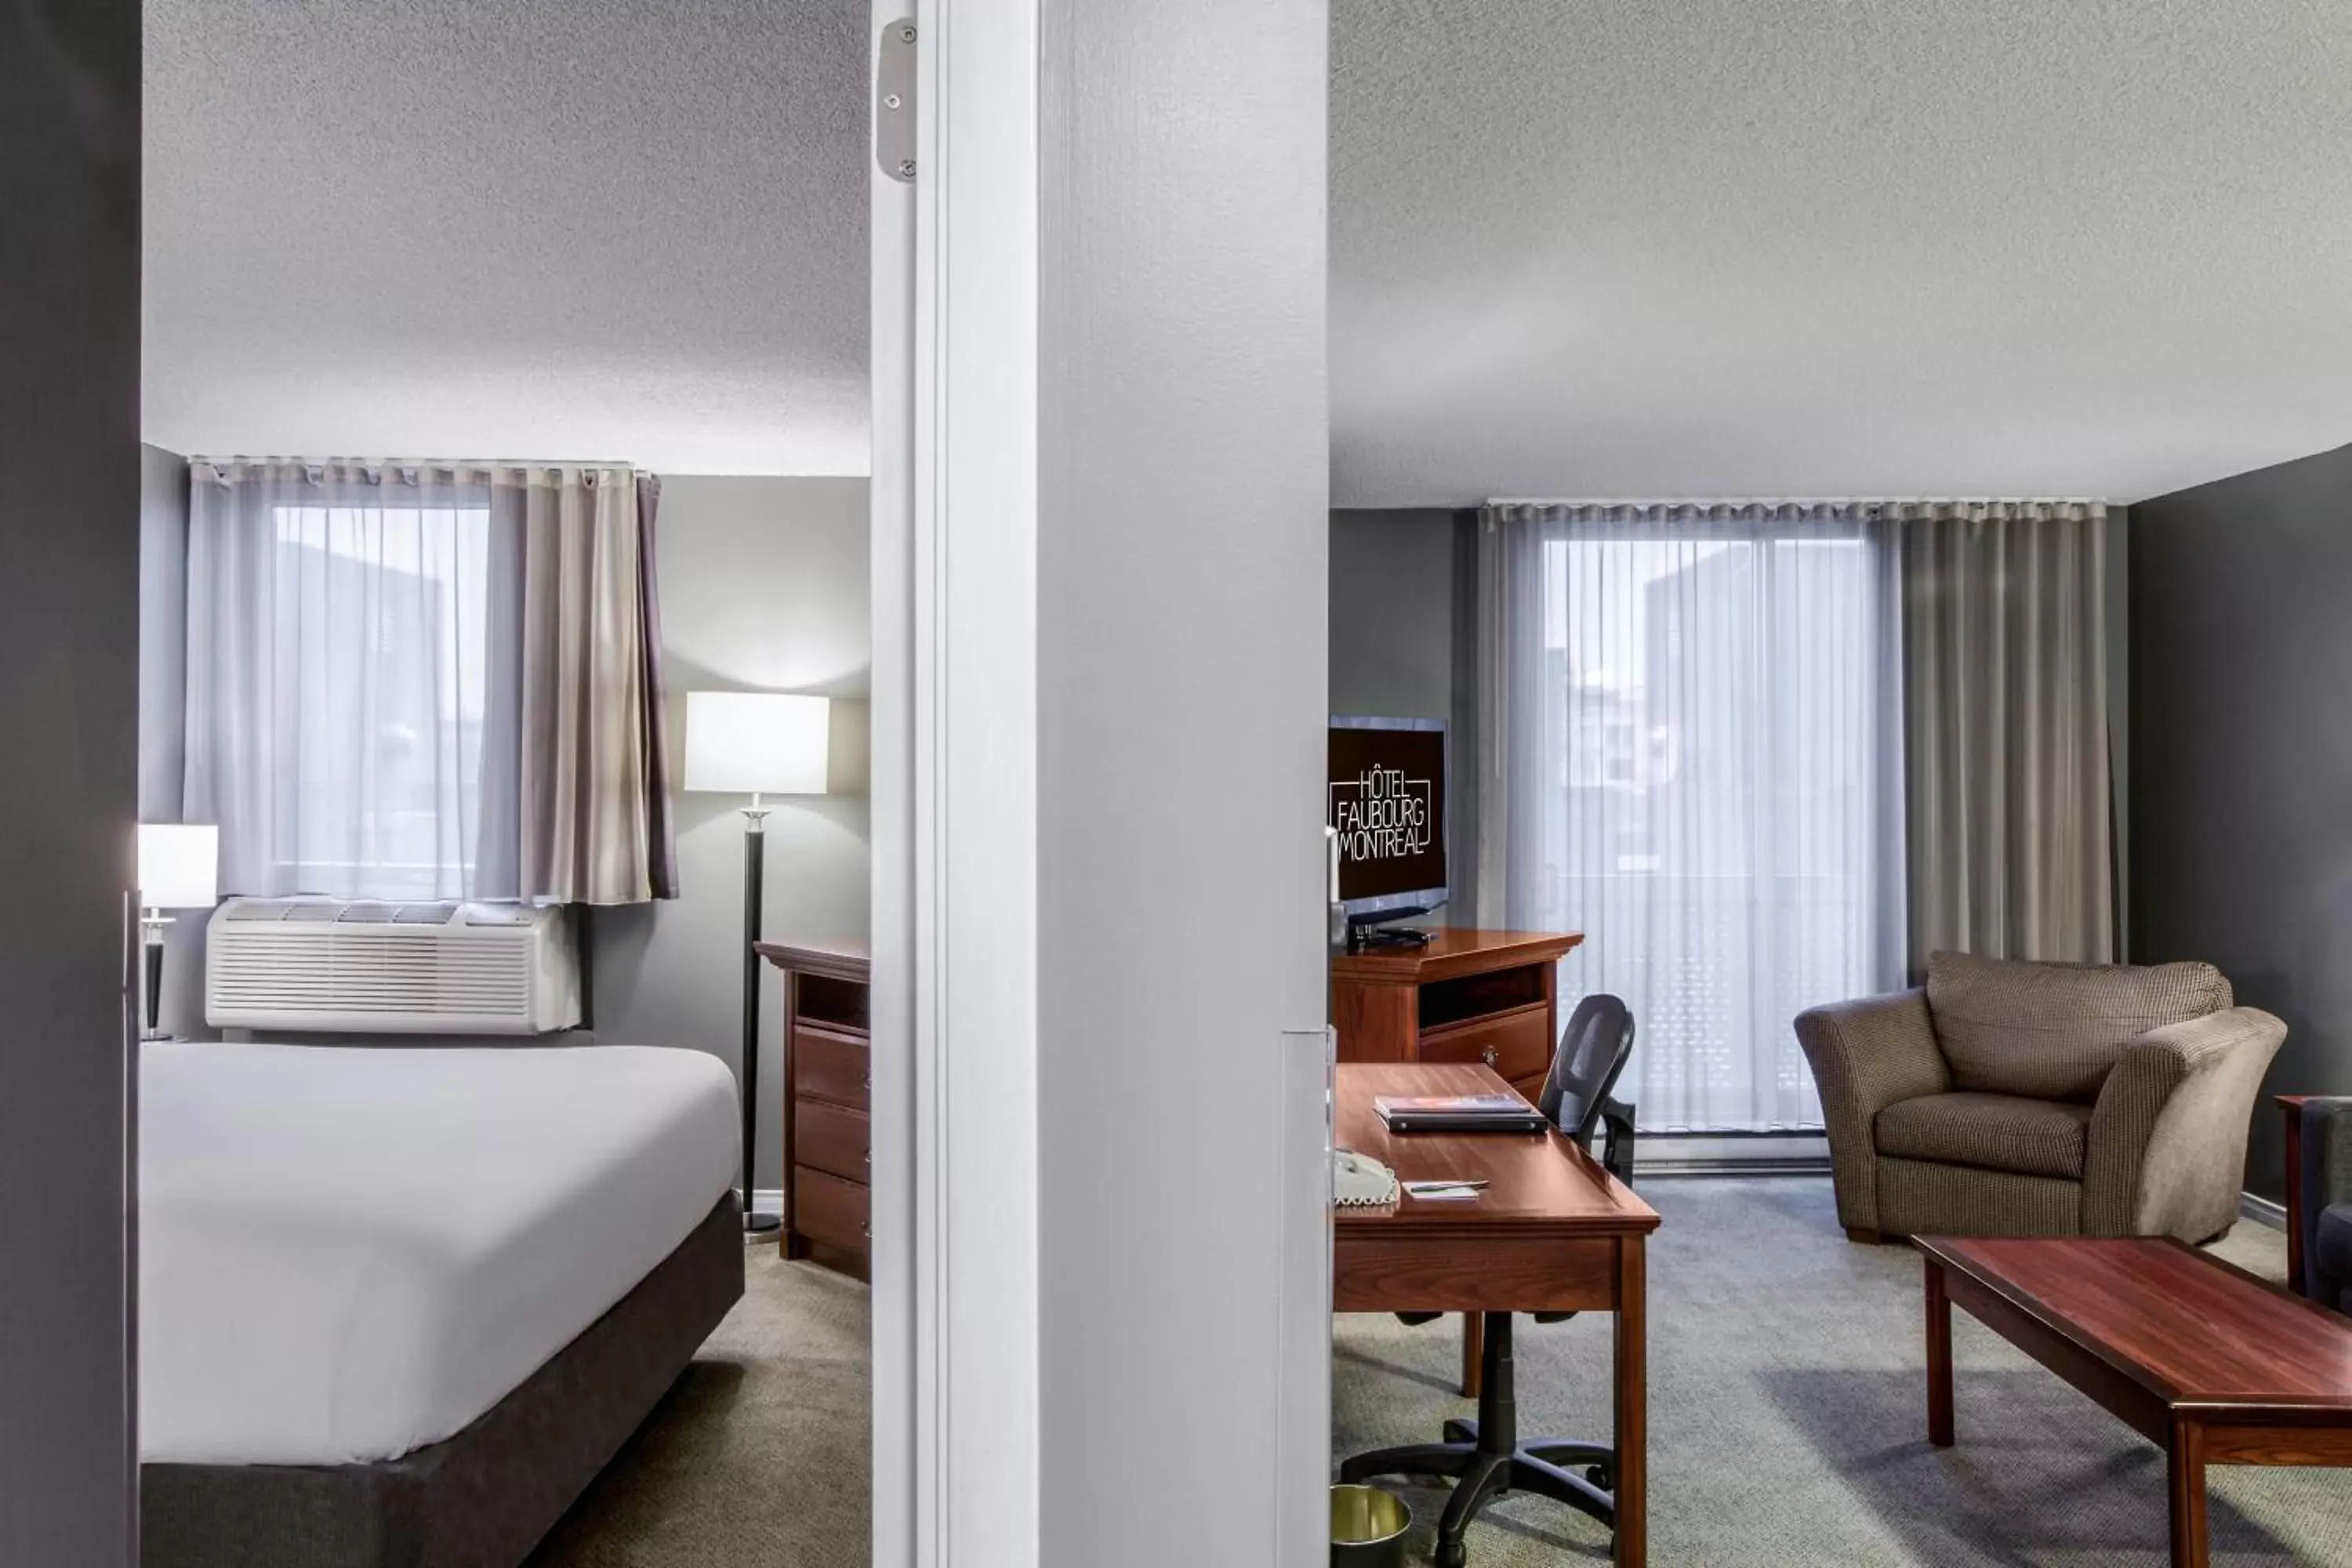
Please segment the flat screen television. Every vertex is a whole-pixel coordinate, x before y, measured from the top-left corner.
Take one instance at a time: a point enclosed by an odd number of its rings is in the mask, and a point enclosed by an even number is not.
[[[1426,912],[1444,903],[1448,895],[1446,815],[1447,732],[1444,721],[1335,716],[1329,728],[1327,821],[1336,837],[1339,900],[1353,930]]]

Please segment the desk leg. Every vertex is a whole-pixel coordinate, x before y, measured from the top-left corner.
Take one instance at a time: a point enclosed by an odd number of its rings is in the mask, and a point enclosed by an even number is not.
[[[1485,1315],[1480,1311],[1463,1312],[1463,1339],[1461,1395],[1475,1400],[1481,1396]]]
[[[1646,1568],[1646,1310],[1645,1238],[1638,1235],[1621,1237],[1618,1253],[1618,1302],[1614,1323],[1614,1501],[1615,1507],[1614,1568]]]
[[[2204,1430],[2200,1425],[2175,1418],[2168,1452],[2170,1561],[2173,1568],[2207,1568],[2209,1558]]]
[[[1933,1447],[1950,1447],[1955,1443],[1951,1317],[1946,1271],[1938,1260],[1926,1257],[1924,1276],[1928,1436]]]

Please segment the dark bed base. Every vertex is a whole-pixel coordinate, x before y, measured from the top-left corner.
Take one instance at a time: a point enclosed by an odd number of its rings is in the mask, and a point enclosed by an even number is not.
[[[681,1245],[612,1309],[520,1386],[454,1437],[394,1461],[323,1468],[145,1464],[141,1470],[142,1568],[516,1568],[590,1483],[658,1401],[743,1291],[743,1240],[738,1203],[730,1192]]]

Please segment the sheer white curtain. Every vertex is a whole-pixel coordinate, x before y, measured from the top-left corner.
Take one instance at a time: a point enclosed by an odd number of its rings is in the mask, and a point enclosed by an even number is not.
[[[488,476],[477,470],[201,461],[192,465],[188,574],[185,809],[188,819],[220,824],[222,887],[238,894],[430,900],[473,897],[479,851],[486,709],[490,699],[492,605],[517,595],[490,551]]]
[[[1892,526],[1868,506],[1501,506],[1486,509],[1479,536],[1479,923],[1586,933],[1562,969],[1566,994],[1605,990],[1625,997],[1637,1021],[1637,1050],[1622,1090],[1651,1130],[1756,1130],[1821,1125],[1821,1108],[1790,1023],[1807,1005],[1898,988],[1903,981],[1905,922],[1897,562]]]

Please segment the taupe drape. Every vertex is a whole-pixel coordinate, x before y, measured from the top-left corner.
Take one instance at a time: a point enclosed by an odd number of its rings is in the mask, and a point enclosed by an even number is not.
[[[485,817],[511,805],[517,897],[533,901],[619,904],[677,895],[674,837],[668,813],[658,619],[650,502],[658,490],[626,468],[499,468],[490,493],[493,546],[520,575],[509,659],[512,674],[511,788],[502,788],[499,766],[485,761]]]
[[[1915,969],[1937,949],[2005,958],[2105,963],[2116,958],[2105,585],[2105,507],[2095,502],[1939,503],[1906,509],[1901,530],[1910,950]]]

